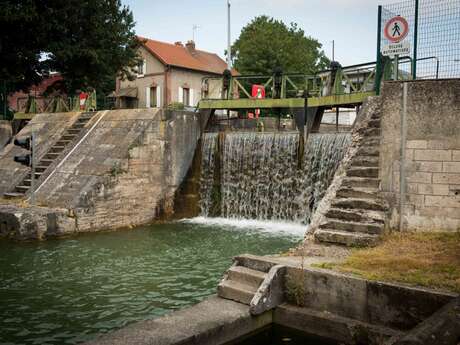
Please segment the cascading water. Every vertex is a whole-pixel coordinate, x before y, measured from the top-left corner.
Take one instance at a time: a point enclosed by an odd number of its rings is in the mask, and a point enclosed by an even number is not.
[[[351,139],[349,134],[316,134],[310,135],[301,158],[299,160],[299,133],[249,133],[227,133],[218,151],[218,137],[216,133],[205,134],[203,138],[201,171],[200,204],[202,216],[220,216],[228,218],[236,218],[281,221],[287,221],[308,224],[312,213],[324,195]]]

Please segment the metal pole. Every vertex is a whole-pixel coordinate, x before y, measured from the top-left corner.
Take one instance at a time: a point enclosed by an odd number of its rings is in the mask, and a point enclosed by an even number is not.
[[[405,197],[406,181],[405,176],[406,154],[406,147],[407,125],[407,107],[408,87],[408,83],[404,81],[403,88],[403,104],[401,116],[401,138],[400,157],[401,155],[400,164],[400,207],[399,230],[402,231],[403,227]]]
[[[35,145],[36,141],[36,137],[34,128],[32,128],[32,133],[31,154],[31,193],[30,204],[33,205],[35,204],[35,149],[36,149]]]
[[[376,72],[375,83],[374,87],[377,95],[381,94],[380,93],[380,88],[382,72],[382,68],[381,63],[382,63],[381,54],[381,28],[382,10],[382,6],[378,6],[378,17],[377,38],[377,47],[376,68]]]
[[[227,37],[228,41],[227,56],[227,67],[230,71],[231,67],[231,7],[230,0],[227,0],[227,7],[228,21],[228,25],[227,30],[228,28]]]
[[[339,107],[336,107],[336,131],[338,134],[339,130]]]
[[[399,60],[399,56],[397,55],[395,55],[394,60],[394,66],[393,77],[396,82],[398,79]]]
[[[332,40],[332,61],[335,61],[335,42],[336,41]]]
[[[417,58],[418,38],[418,32],[419,12],[419,0],[415,0],[415,10],[414,31],[414,54],[412,66],[412,72],[413,80],[416,80],[417,76],[416,74],[417,70]]]

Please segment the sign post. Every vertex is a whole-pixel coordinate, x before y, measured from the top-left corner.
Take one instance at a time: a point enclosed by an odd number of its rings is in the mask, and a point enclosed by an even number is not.
[[[399,16],[395,16],[387,21],[384,27],[384,36],[389,42],[382,47],[382,55],[389,56],[394,58],[394,80],[398,80],[398,74],[399,64],[398,60],[400,55],[410,55],[411,49],[410,43],[405,40],[409,32],[409,25],[407,20],[403,17]]]

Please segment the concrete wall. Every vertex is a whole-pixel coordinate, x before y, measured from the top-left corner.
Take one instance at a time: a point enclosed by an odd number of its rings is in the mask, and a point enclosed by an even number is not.
[[[157,109],[131,109],[127,110],[104,111],[96,113],[81,138],[81,144],[76,143],[59,157],[59,163],[47,170],[37,183],[36,204],[47,209],[46,215],[54,208],[58,214],[67,213],[73,220],[74,228],[53,227],[60,229],[55,235],[72,232],[86,232],[140,225],[152,222],[162,213],[172,213],[174,194],[184,178],[191,164],[195,148],[201,132],[201,126],[199,114],[187,112],[174,112]],[[42,151],[56,141],[55,137],[75,119],[69,115],[65,123],[55,127],[52,116],[42,115],[43,126],[46,130],[37,146]],[[13,167],[10,156],[0,161],[0,168],[7,173],[2,175],[2,182],[5,189],[13,188],[19,168]],[[47,236],[48,231],[42,227],[35,226],[39,234],[28,234],[27,238]],[[7,236],[18,238],[11,229],[6,229]],[[30,131],[30,124],[23,131]]]
[[[11,138],[12,136],[12,129],[11,125],[9,121],[6,121],[0,120],[0,150],[2,150],[2,149]]]
[[[397,228],[399,223],[401,147],[401,137],[405,136],[406,155],[405,170],[405,195],[403,214],[403,229],[428,231],[445,230],[460,230],[460,80],[441,80],[439,81],[420,81],[408,83],[407,111],[406,120],[407,125],[406,134],[401,133],[401,119],[403,107],[403,83],[388,83],[384,85],[382,93],[382,137],[380,163],[381,183],[381,190],[389,202],[393,212],[390,223],[390,227]]]

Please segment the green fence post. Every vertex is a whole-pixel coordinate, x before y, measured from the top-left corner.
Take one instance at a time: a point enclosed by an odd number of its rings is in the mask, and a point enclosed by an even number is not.
[[[415,10],[414,31],[414,54],[412,64],[412,75],[414,80],[416,80],[417,56],[418,35],[418,31],[419,11],[419,0],[415,0]]]
[[[374,88],[378,96],[380,93],[380,87],[381,81],[382,71],[381,44],[381,31],[382,9],[382,5],[378,6],[378,16],[377,37],[377,49],[376,66],[375,83]]]

